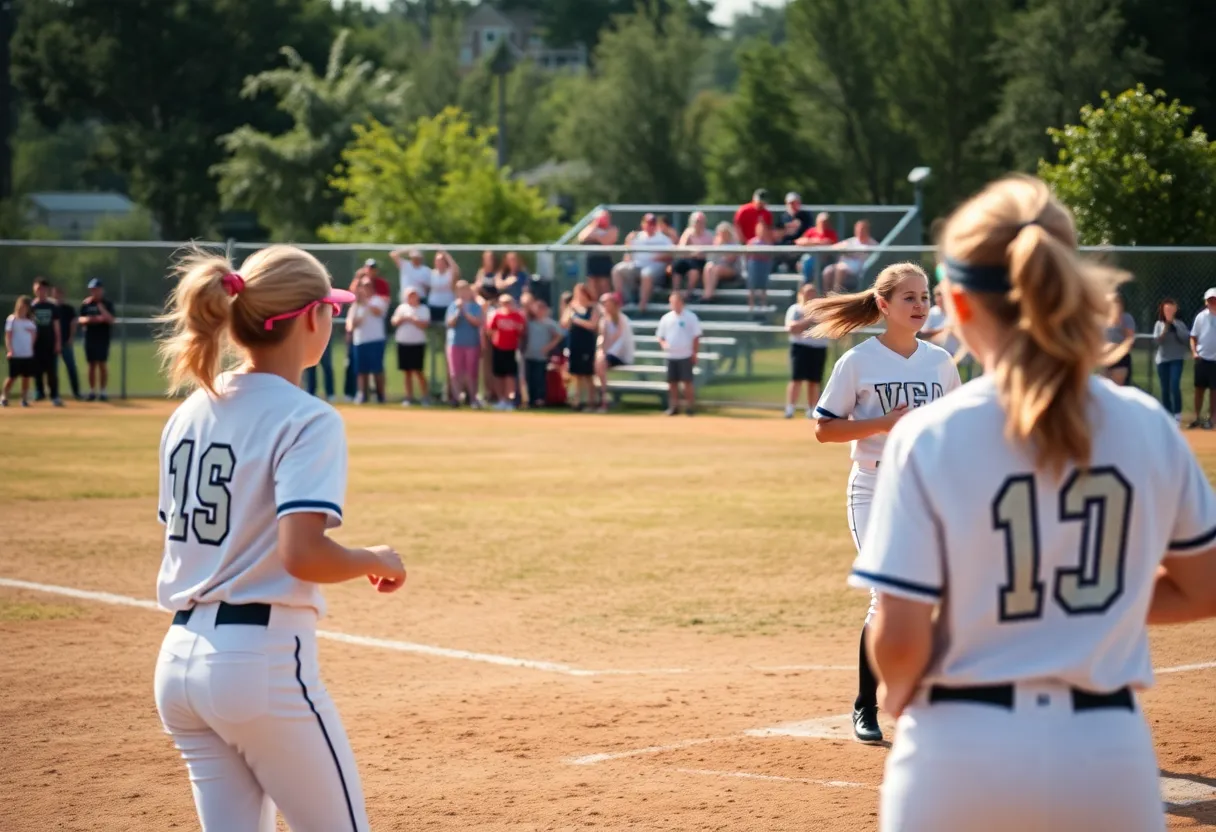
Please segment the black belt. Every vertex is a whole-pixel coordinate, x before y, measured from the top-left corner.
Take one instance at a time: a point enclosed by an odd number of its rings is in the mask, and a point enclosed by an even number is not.
[[[230,604],[226,602],[220,602],[215,616],[215,626],[226,625],[246,625],[268,627],[271,615],[271,605],[262,603],[254,603],[239,605]],[[176,611],[173,620],[173,625],[184,625],[188,623],[193,613],[193,608]]]
[[[945,702],[965,702],[987,704],[1012,710],[1014,705],[1014,686],[1010,684],[989,686],[955,687],[931,686],[929,693],[929,704]],[[1102,709],[1125,709],[1129,711],[1135,711],[1134,696],[1129,688],[1125,687],[1110,693],[1094,693],[1075,688],[1071,689],[1072,706],[1075,713]]]

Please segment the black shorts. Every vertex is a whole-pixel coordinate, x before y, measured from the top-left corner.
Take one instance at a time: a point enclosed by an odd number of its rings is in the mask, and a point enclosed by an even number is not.
[[[11,378],[33,378],[37,373],[35,361],[32,357],[23,358],[13,357],[8,359],[8,376]]]
[[[424,368],[426,344],[403,344],[397,343],[397,358],[399,369],[404,372],[422,372]]]
[[[705,258],[688,258],[675,261],[673,265],[673,271],[677,274],[683,276],[694,270],[703,274],[707,262]]]
[[[505,378],[518,377],[519,371],[515,350],[505,350],[494,347],[492,351],[491,366],[492,375],[496,378]]]
[[[84,351],[87,363],[104,363],[108,361],[110,349],[110,344],[108,340],[101,342],[91,342],[86,339],[84,346]]]
[[[790,349],[790,362],[791,380],[799,382],[807,382],[822,383],[827,351],[825,347],[791,344]]]
[[[606,355],[606,361],[608,368],[614,368],[623,366],[627,363],[616,355]]]
[[[668,383],[690,382],[694,381],[693,363],[691,358],[684,358],[680,359],[667,359],[666,365],[667,371],[667,379]]]
[[[594,365],[594,353],[590,352],[576,352],[571,350],[569,357],[568,368],[569,375],[579,377],[588,377],[593,376],[595,372]]]
[[[1216,361],[1211,361],[1197,357],[1194,362],[1194,387],[1197,389],[1216,389]]]
[[[612,271],[614,264],[612,256],[605,254],[588,254],[586,262],[586,274],[588,278],[599,278],[606,279],[611,277]]]

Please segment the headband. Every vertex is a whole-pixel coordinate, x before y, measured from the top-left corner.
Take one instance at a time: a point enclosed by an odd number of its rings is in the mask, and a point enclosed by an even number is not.
[[[245,289],[245,282],[242,276],[235,272],[231,272],[223,276],[222,283],[230,296],[235,296]]]
[[[970,291],[992,293],[1004,293],[1010,290],[1012,286],[1008,268],[1003,265],[984,265],[970,264],[947,256],[939,269],[944,268],[945,274],[951,281]],[[1026,228],[1032,226],[1043,227],[1037,218],[1028,222],[1018,224],[1015,228],[1015,238]]]

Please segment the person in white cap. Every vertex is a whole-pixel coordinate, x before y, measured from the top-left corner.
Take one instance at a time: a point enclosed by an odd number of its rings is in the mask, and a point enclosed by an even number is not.
[[[1195,418],[1190,424],[1191,428],[1212,429],[1212,398],[1209,394],[1209,409],[1207,418],[1203,419],[1203,405],[1205,392],[1216,388],[1216,316],[1216,287],[1208,289],[1204,295],[1205,307],[1195,318],[1190,335],[1191,349],[1194,360],[1194,392]]]

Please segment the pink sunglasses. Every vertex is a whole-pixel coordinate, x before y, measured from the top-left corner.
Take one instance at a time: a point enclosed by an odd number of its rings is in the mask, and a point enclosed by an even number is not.
[[[334,317],[340,316],[342,309],[342,304],[352,304],[356,299],[354,294],[348,291],[339,289],[331,289],[326,297],[311,302],[298,310],[273,316],[265,321],[264,330],[271,331],[275,322],[284,320],[288,320],[305,315],[315,307],[327,303],[331,305]]]

